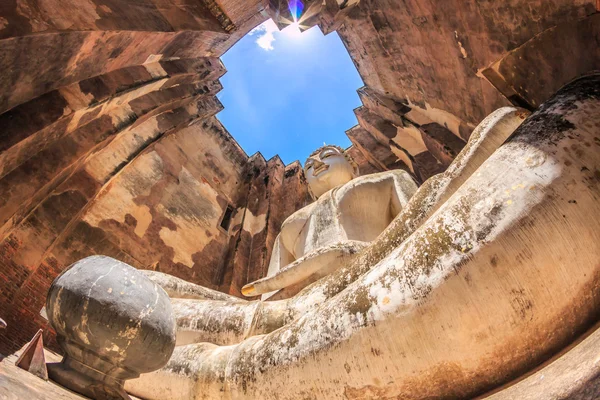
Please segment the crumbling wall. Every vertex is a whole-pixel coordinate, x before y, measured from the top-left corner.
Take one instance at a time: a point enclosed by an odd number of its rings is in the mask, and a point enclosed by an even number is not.
[[[266,18],[261,12],[267,4],[259,0],[241,4],[231,1],[168,1],[142,0],[126,7],[116,1],[29,1],[4,3],[0,8],[0,98],[0,313],[10,326],[0,334],[0,353],[6,354],[28,341],[45,321],[39,314],[52,280],[73,261],[91,254],[107,254],[140,268],[156,268],[217,289],[215,272],[230,249],[231,233],[219,230],[218,226],[225,207],[244,208],[244,171],[247,157],[213,116],[223,108],[215,96],[221,88],[218,78],[226,71],[218,57],[241,37]]]
[[[403,168],[411,171],[419,182],[444,170],[464,145],[474,127],[487,115],[499,107],[512,104],[533,110],[559,88],[585,71],[597,69],[598,40],[594,22],[590,18],[600,7],[596,0],[552,0],[485,2],[406,0],[361,0],[355,8],[341,10],[332,22],[330,8],[321,11],[321,18],[311,18],[306,24],[317,24],[326,31],[336,28],[365,84],[358,92],[363,105],[355,111],[360,125],[346,132],[353,143],[371,162],[379,162],[382,168]]]
[[[108,240],[135,259],[135,267],[153,269],[216,289],[214,271],[221,268],[228,247],[230,232],[219,227],[227,206],[233,207],[235,211],[240,202],[238,190],[244,180],[243,171],[248,158],[214,117],[187,127],[163,139],[136,158],[126,170],[113,180],[109,188],[97,197],[82,216],[80,224],[85,224],[87,229],[101,229]]]

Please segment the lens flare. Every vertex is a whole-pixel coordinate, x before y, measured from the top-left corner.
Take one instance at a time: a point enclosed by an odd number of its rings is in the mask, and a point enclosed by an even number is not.
[[[301,16],[304,9],[304,5],[302,1],[300,0],[289,0],[288,3],[289,9],[294,20],[294,22],[298,22]]]

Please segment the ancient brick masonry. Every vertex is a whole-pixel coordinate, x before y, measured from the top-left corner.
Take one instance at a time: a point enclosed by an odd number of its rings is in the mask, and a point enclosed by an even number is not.
[[[237,295],[244,284],[265,274],[273,243],[283,220],[310,200],[299,163],[285,166],[277,157],[266,161],[259,153],[249,158],[214,116],[222,107],[215,95],[222,88],[218,80],[226,70],[218,58],[252,28],[272,16],[281,27],[289,17],[286,1],[261,0],[141,1],[127,8],[118,0],[29,1],[4,3],[0,8],[0,188],[0,316],[6,320],[9,328],[0,332],[0,353],[5,354],[23,345],[41,327],[48,328],[40,313],[50,282],[69,264],[91,254],[106,254],[139,268],[160,270],[208,287]],[[338,31],[366,85],[358,91],[364,106],[355,110],[359,124],[346,131],[354,146],[349,150],[365,173],[401,168],[411,173],[418,183],[445,169],[465,144],[475,126],[496,107],[512,104],[534,108],[567,82],[598,67],[599,10],[594,0],[548,0],[497,2],[363,0],[341,10],[336,0],[307,1],[303,27],[317,25],[325,32]],[[221,220],[229,206],[232,210],[230,229],[221,229]],[[51,330],[43,340],[52,345]],[[534,65],[537,79],[528,79]],[[567,69],[562,59],[572,60]]]

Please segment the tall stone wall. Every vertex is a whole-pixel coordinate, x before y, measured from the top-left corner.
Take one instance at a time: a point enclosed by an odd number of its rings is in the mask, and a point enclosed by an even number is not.
[[[216,289],[214,271],[220,269],[227,252],[231,232],[220,227],[221,220],[228,205],[235,210],[233,218],[238,210],[244,208],[243,200],[240,196],[240,187],[245,180],[244,171],[247,157],[214,117],[193,124],[165,138],[143,152],[90,204],[80,220],[83,229],[100,229],[106,240],[135,260],[133,265],[139,268],[159,270]]]
[[[141,208],[126,209],[135,203],[124,204],[128,199],[124,198],[107,206],[116,208],[103,215],[95,206],[106,197],[122,188],[118,185],[132,177],[140,165],[153,166],[155,146],[147,144],[159,136],[168,139],[169,133],[201,116],[213,114],[221,107],[215,98],[210,96],[183,102],[168,112],[147,114],[123,130],[112,141],[97,130],[86,126],[63,136],[0,180],[5,189],[3,193],[4,206],[1,215],[4,223],[0,254],[2,277],[0,281],[0,311],[11,324],[4,334],[12,338],[12,345],[17,345],[38,328],[41,321],[39,315],[47,289],[56,275],[71,262],[89,254],[109,254],[134,265],[142,265],[136,254],[123,247],[121,238],[114,240],[106,235],[102,227],[124,224],[130,226],[139,224],[138,233],[143,231],[144,215]],[[159,168],[143,172],[139,182],[147,186]],[[132,188],[130,201],[143,193]],[[109,118],[106,130],[113,129]],[[102,220],[98,215],[107,216],[107,221]],[[124,195],[128,190],[120,190]],[[122,214],[117,210],[124,209]]]
[[[107,254],[140,268],[158,269],[213,288],[222,288],[217,271],[223,271],[223,260],[233,247],[237,219],[245,208],[247,157],[213,116],[223,108],[215,96],[221,88],[218,78],[226,71],[218,58],[235,42],[264,19],[265,2],[211,1],[169,1],[141,0],[124,7],[122,2],[89,0],[47,1],[28,0],[20,2],[4,2],[0,7],[0,103],[0,313],[10,326],[0,334],[0,353],[5,354],[26,342],[45,321],[40,314],[50,282],[71,262],[91,254]],[[227,205],[234,209],[234,221],[228,233],[219,229],[220,220]]]

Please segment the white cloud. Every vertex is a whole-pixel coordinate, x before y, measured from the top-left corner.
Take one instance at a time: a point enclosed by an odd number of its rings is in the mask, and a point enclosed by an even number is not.
[[[256,42],[260,47],[267,51],[270,51],[274,49],[273,45],[272,45],[275,40],[274,33],[279,31],[275,23],[274,23],[271,18],[249,32],[248,35],[253,36],[258,35]]]

